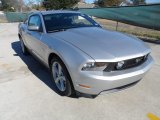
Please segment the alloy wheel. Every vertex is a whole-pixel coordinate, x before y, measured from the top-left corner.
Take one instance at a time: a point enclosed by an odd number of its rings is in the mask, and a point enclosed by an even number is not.
[[[66,90],[66,78],[63,71],[62,67],[58,62],[54,62],[52,66],[52,72],[55,83],[58,89],[63,92],[64,91]]]

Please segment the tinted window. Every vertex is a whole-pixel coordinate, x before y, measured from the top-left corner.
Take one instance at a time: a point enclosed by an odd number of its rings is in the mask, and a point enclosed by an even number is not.
[[[99,28],[99,26],[96,22],[86,15],[78,13],[60,13],[56,14],[50,14],[42,16],[44,17],[44,20],[47,32],[52,32],[56,30],[64,29],[68,29],[82,27],[94,27],[98,26]]]

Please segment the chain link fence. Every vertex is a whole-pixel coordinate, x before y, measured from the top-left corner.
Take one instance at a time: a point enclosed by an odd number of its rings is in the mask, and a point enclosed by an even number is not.
[[[160,4],[155,4],[157,5],[140,6],[124,7],[117,7],[105,8],[101,8],[81,9],[77,10],[80,11],[91,16],[94,16],[94,19],[98,22],[105,28],[118,31],[127,33],[142,37],[153,38],[160,40]],[[30,13],[11,12],[0,12],[0,23],[9,22],[9,23],[16,22],[22,22],[26,19],[29,14]],[[151,29],[146,29],[149,28]]]
[[[25,20],[27,18],[28,14],[28,13],[12,12],[7,12],[5,13],[7,21],[10,22],[21,22]]]

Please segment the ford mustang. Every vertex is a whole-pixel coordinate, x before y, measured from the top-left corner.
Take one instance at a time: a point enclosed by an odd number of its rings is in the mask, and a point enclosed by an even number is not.
[[[70,96],[76,92],[88,94],[94,96],[110,92],[113,92],[127,88],[134,85],[143,78],[145,74],[150,68],[152,66],[153,60],[150,54],[151,50],[146,44],[137,38],[133,36],[114,31],[103,29],[101,26],[88,16],[82,13],[74,11],[55,10],[55,11],[40,11],[32,13],[29,15],[27,20],[23,23],[19,24],[19,32],[18,34],[20,41],[23,54],[26,55],[30,53],[40,60],[44,65],[50,69],[54,84],[56,88],[58,93],[63,96]]]

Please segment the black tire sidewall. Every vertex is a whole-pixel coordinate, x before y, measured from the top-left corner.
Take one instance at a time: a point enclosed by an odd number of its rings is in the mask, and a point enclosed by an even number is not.
[[[27,49],[25,45],[23,40],[21,38],[20,41],[21,43],[19,44],[23,44],[24,48],[24,52],[22,46],[21,47],[22,52],[24,55],[28,55],[29,54]]]

